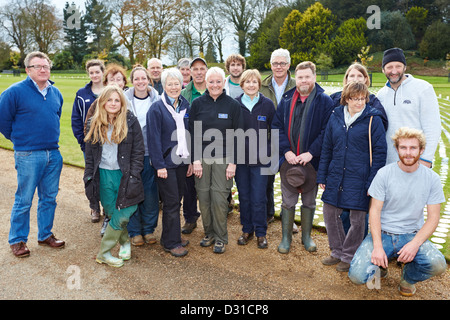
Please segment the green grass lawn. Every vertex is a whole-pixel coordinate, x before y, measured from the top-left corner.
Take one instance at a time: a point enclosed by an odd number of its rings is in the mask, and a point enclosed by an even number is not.
[[[71,117],[72,107],[77,90],[85,85],[89,81],[88,77],[82,74],[54,74],[52,77],[56,87],[61,91],[64,99],[64,103],[62,113],[61,124],[60,148],[64,159],[64,163],[75,166],[84,167],[84,161],[83,154],[77,142],[72,133],[71,126]],[[417,76],[432,83],[438,96],[440,95],[444,98],[439,100],[441,107],[441,113],[446,112],[450,113],[450,101],[444,99],[450,95],[450,84],[447,77],[435,77]],[[25,79],[25,74],[19,77],[0,75],[0,92],[2,92],[12,84],[18,81]],[[336,90],[340,90],[342,84],[343,74],[329,75],[327,81],[322,81],[319,74],[317,81],[325,85],[333,83],[333,87],[336,87]],[[384,85],[386,80],[385,76],[381,73],[374,73],[372,78],[373,86],[371,90],[376,91]],[[439,174],[443,158],[437,150],[435,159],[434,170]],[[449,261],[450,259],[450,238],[448,235],[442,251]],[[450,142],[443,131],[442,139],[446,147],[446,157],[450,159]],[[445,181],[444,192],[447,200],[450,198],[450,173]],[[12,149],[12,143],[0,135],[0,147],[8,149]],[[315,224],[321,224],[320,218],[315,220]],[[443,204],[442,209],[442,214],[445,214],[445,207]],[[276,201],[276,208],[279,207],[277,201],[281,204],[280,199]],[[279,191],[279,186],[277,183],[274,188]],[[322,205],[318,200],[318,209]],[[446,130],[450,132],[450,120],[448,129]],[[278,192],[276,196],[280,197],[282,195]],[[263,76],[268,73],[263,73]]]

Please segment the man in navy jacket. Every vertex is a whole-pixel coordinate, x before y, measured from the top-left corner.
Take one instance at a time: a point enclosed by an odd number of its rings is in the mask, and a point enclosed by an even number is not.
[[[309,162],[317,172],[323,137],[327,123],[333,109],[333,101],[316,82],[316,71],[315,66],[312,62],[306,61],[297,65],[295,72],[296,87],[291,89],[284,94],[278,108],[272,124],[273,129],[279,129],[280,170],[281,174],[282,206],[282,240],[278,248],[279,253],[288,253],[290,248],[295,212],[295,207],[298,201],[298,192],[293,192],[286,179],[283,166],[306,166]],[[310,237],[315,208],[315,201],[317,194],[317,184],[312,190],[302,194],[301,218],[302,236],[302,242],[308,252],[316,251],[316,246]],[[315,175],[306,179],[315,179]]]

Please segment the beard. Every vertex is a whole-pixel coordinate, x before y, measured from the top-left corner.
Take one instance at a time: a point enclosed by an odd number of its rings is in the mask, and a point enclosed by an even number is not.
[[[308,86],[306,84],[305,86],[301,86],[298,88],[298,92],[303,96],[307,96],[311,93],[313,89],[315,84],[314,83]]]
[[[400,156],[399,154],[399,158],[402,164],[409,167],[410,166],[412,166],[418,163],[420,159],[420,154],[415,157],[409,157],[409,158],[405,156]]]
[[[395,84],[399,82],[403,79],[404,75],[404,72],[402,72],[398,74],[398,78],[397,79],[393,78],[393,75],[391,74],[387,74],[386,77],[389,81],[391,84]]]

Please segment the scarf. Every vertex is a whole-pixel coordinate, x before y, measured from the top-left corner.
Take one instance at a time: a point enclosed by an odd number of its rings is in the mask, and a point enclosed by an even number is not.
[[[189,157],[189,152],[187,146],[185,131],[184,120],[186,109],[183,110],[178,113],[174,110],[173,106],[172,106],[166,102],[166,94],[162,94],[161,99],[163,103],[175,121],[177,130],[177,139],[178,143],[177,147],[176,154],[182,158],[185,159]]]

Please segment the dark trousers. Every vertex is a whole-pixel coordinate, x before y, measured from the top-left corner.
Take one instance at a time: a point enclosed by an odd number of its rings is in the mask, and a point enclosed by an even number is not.
[[[273,217],[275,212],[274,203],[274,187],[275,175],[268,175],[267,178],[266,199],[267,197],[267,218]]]
[[[183,201],[183,215],[186,223],[195,223],[200,215],[198,211],[197,200],[197,193],[195,187],[195,176],[191,175],[185,179],[186,183],[184,196]]]
[[[157,178],[158,189],[163,203],[162,216],[162,225],[161,244],[168,249],[172,249],[181,245],[181,235],[180,216],[181,200],[185,189],[186,177],[188,166],[179,166],[179,167],[167,170],[168,175],[166,179]]]
[[[269,176],[261,174],[261,167],[242,165],[237,165],[235,180],[238,189],[240,209],[240,219],[243,227],[242,230],[245,233],[255,232],[256,236],[259,237],[266,236],[267,226],[267,201],[266,192],[267,180]]]

